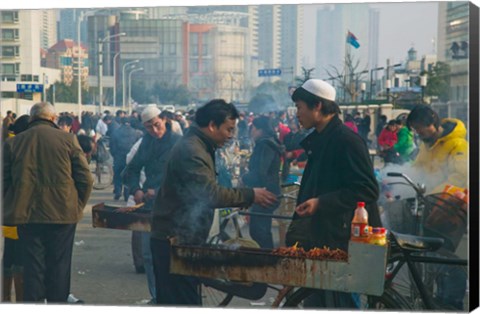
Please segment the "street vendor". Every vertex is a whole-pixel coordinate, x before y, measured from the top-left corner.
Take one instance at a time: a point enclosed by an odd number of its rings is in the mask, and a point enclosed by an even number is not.
[[[306,250],[314,247],[347,250],[350,237],[350,227],[357,201],[365,202],[369,217],[369,226],[381,226],[377,203],[379,192],[367,146],[360,136],[343,124],[339,117],[340,110],[335,101],[336,91],[329,83],[318,79],[309,79],[293,93],[292,98],[296,105],[298,122],[306,129],[315,129],[301,143],[308,157],[307,164],[302,179],[294,215],[286,236],[286,243],[290,246],[297,243]],[[317,290],[303,302],[305,307],[318,308],[358,308],[358,299],[351,293]]]
[[[162,305],[201,305],[202,301],[199,291],[200,282],[198,278],[194,277],[170,274],[170,247],[172,242],[197,245],[205,243],[213,220],[214,208],[231,207],[248,207],[254,203],[267,208],[276,201],[276,196],[272,193],[263,188],[228,188],[220,186],[216,181],[215,164],[215,150],[221,147],[234,136],[236,121],[239,115],[234,105],[221,99],[215,99],[198,109],[195,116],[195,124],[191,125],[184,137],[174,146],[166,164],[165,175],[153,207],[152,233],[151,246],[154,266],[157,304]]]

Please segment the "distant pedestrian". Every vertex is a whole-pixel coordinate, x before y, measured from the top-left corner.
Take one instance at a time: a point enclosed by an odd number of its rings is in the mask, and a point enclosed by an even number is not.
[[[31,110],[31,122],[27,130],[5,142],[3,153],[3,184],[4,188],[3,201],[4,224],[18,225],[18,234],[25,246],[24,273],[24,302],[44,303],[45,299],[49,303],[66,303],[70,290],[71,259],[76,225],[82,217],[83,211],[91,192],[93,181],[86,159],[75,135],[59,130],[55,124],[56,112],[51,104],[43,102],[34,105]]]
[[[273,122],[269,117],[261,116],[252,121],[251,137],[255,144],[250,158],[248,167],[249,171],[243,175],[242,180],[247,187],[258,188],[264,187],[269,191],[276,195],[281,194],[280,183],[280,173],[281,159],[284,154],[284,147],[278,139],[273,126]],[[262,248],[273,248],[273,238],[271,230],[272,224],[272,219],[267,217],[262,217],[254,214],[272,214],[278,207],[280,203],[276,202],[267,208],[260,205],[254,204],[250,210],[251,214],[249,227],[250,235]]]
[[[346,114],[344,124],[351,129],[356,133],[358,133],[358,128],[356,124],[352,115],[350,114]]]
[[[132,147],[138,139],[142,136],[141,132],[131,127],[129,118],[125,117],[120,119],[121,125],[112,136],[110,140],[110,153],[113,158],[113,168],[114,176],[113,180],[114,186],[114,199],[117,200],[123,195],[125,201],[127,201],[129,193],[128,188],[124,187],[122,183],[121,173],[127,165],[126,161],[126,157]]]

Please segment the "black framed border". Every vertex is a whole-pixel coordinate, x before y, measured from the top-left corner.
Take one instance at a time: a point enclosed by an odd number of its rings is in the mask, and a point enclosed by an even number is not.
[[[479,201],[480,197],[479,184],[479,139],[480,135],[479,128],[479,29],[479,7],[470,1],[469,14],[470,22],[469,37],[470,44],[469,83],[469,121],[470,119],[469,132],[470,146],[469,171],[470,175],[469,182],[470,191],[469,224],[469,283],[470,295],[469,310],[472,311],[479,307],[479,253],[479,227],[480,223],[479,214]]]

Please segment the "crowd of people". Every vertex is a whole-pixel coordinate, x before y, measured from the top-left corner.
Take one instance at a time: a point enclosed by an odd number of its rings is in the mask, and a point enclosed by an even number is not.
[[[16,228],[8,246],[18,244],[16,250],[6,246],[4,260],[12,261],[4,265],[4,293],[10,291],[11,281],[20,277],[24,281],[22,293],[18,293],[16,301],[58,303],[66,303],[70,294],[70,269],[75,229],[92,190],[93,181],[88,162],[96,156],[95,146],[101,138],[108,138],[114,169],[113,199],[140,205],[152,214],[151,232],[132,232],[132,250],[136,272],[145,272],[152,305],[201,305],[200,278],[170,274],[170,248],[173,243],[202,244],[207,240],[215,208],[232,207],[248,208],[252,215],[249,222],[250,235],[262,248],[273,248],[272,220],[254,213],[273,213],[279,205],[280,184],[288,178],[290,166],[300,164],[305,165],[295,211],[286,235],[287,245],[298,244],[306,249],[325,246],[347,250],[350,237],[350,225],[357,202],[365,201],[370,226],[382,226],[378,209],[379,187],[368,148],[371,144],[371,119],[368,112],[342,115],[336,100],[336,89],[323,80],[309,79],[291,95],[296,108],[294,117],[285,111],[256,114],[239,111],[234,105],[221,99],[213,99],[195,111],[185,112],[160,111],[156,106],[148,106],[140,112],[106,111],[101,114],[83,113],[81,119],[69,113],[57,114],[51,104],[43,102],[33,105],[29,116],[14,117],[11,111],[3,121],[3,223],[10,228]],[[426,106],[413,109],[406,120],[396,121],[382,117],[375,131],[379,149],[386,154],[392,150],[402,163],[413,159],[413,131],[422,142],[414,165],[430,172],[438,186],[448,183],[463,187],[468,186],[466,167],[468,155],[465,127],[461,121],[452,119],[441,121],[433,110]],[[304,307],[359,308],[359,296],[354,293],[319,290],[305,300]],[[250,157],[233,185],[225,150],[247,151]],[[15,274],[14,264],[23,269],[22,276]]]

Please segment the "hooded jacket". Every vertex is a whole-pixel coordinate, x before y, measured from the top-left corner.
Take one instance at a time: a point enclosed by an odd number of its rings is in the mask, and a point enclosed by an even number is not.
[[[422,142],[419,147],[419,152],[413,164],[414,168],[425,173],[427,192],[437,193],[442,192],[446,185],[449,184],[463,188],[468,187],[468,143],[466,139],[467,132],[464,123],[457,119],[449,119],[451,118],[440,121],[445,133],[430,147],[429,147]]]
[[[172,150],[166,165],[166,172],[154,205],[152,225],[152,237],[158,239],[164,239],[175,236],[179,243],[202,244],[206,241],[213,219],[215,208],[232,207],[248,207],[254,202],[254,193],[252,189],[238,188],[226,188],[219,185],[216,180],[215,163],[215,143],[209,138],[196,126],[192,125],[184,137],[179,140]]]
[[[83,211],[92,190],[93,180],[86,158],[75,135],[61,130],[52,122],[47,120],[36,120],[31,122],[27,130],[6,141],[3,148],[3,211],[5,224],[14,225],[32,223],[63,224],[75,224],[83,217]]]
[[[301,217],[295,213],[287,234],[287,244],[291,245],[295,243],[297,235],[303,236],[304,244],[300,238],[300,246],[307,248],[313,246],[321,247],[325,246],[347,250],[350,237],[350,228],[354,212],[359,201],[365,202],[369,217],[369,226],[381,226],[377,203],[379,188],[375,178],[372,164],[367,147],[361,137],[342,123],[338,116],[334,116],[321,132],[314,131],[301,142],[308,157],[307,164],[302,177],[301,186],[298,194],[297,205],[302,203],[311,198],[319,198],[319,208],[313,216]]]

